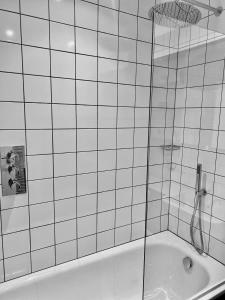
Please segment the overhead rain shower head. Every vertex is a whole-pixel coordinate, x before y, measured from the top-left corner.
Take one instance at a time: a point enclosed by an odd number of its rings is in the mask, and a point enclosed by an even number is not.
[[[188,3],[183,2],[175,0],[176,1],[169,1],[162,3],[156,5],[151,8],[148,13],[150,20],[154,20],[155,23],[162,26],[171,27],[184,27],[197,24],[200,20],[202,15],[199,9]]]

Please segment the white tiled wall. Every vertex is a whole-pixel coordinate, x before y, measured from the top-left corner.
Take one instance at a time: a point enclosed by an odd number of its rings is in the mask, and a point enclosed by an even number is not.
[[[147,0],[117,1],[95,0],[90,1],[76,0],[59,1],[55,0],[18,0],[10,1],[0,0],[0,146],[15,145],[25,145],[28,183],[28,194],[1,198],[0,249],[0,278],[1,282],[116,246],[143,237],[145,228],[145,215],[147,147],[149,141],[149,199],[147,217],[147,235],[153,234],[168,229],[185,239],[189,239],[189,224],[194,198],[195,170],[197,162],[202,162],[206,177],[208,193],[204,206],[205,236],[210,255],[225,263],[224,248],[223,179],[224,132],[223,119],[223,84],[224,56],[218,49],[223,49],[224,43],[221,38],[218,48],[212,43],[176,54],[179,42],[177,32],[166,31],[163,35],[159,28],[155,27],[153,78],[151,78],[152,25],[146,15],[149,4]],[[181,150],[172,155],[160,146],[173,144],[182,145]],[[148,132],[150,84],[152,85],[150,120],[150,130]],[[160,52],[168,54],[160,58]]]
[[[26,194],[1,198],[0,259],[0,281],[4,281],[90,254],[142,237],[144,233],[147,151],[151,62],[151,22],[141,16],[137,17],[139,10],[139,0],[128,1],[120,0],[120,7],[122,12],[118,12],[119,1],[114,1],[114,6],[112,11],[111,1],[100,1],[101,6],[96,5],[98,1],[17,0],[11,1],[0,0],[0,146],[17,145],[25,145],[26,151],[28,190]],[[161,189],[162,182],[161,173],[163,164],[152,160],[150,164],[155,164],[156,176],[151,183],[160,182],[156,191]],[[160,219],[160,210],[156,208],[157,213],[150,217]],[[157,112],[161,117],[166,106],[162,106]],[[160,227],[167,227],[162,218]],[[165,172],[165,184],[169,179]],[[166,208],[163,215],[168,213]]]
[[[222,35],[218,41],[209,38],[212,32],[209,32],[202,40],[202,44],[195,47],[191,46],[188,50],[179,49],[178,58],[178,69],[174,126],[173,142],[180,145],[181,149],[173,153],[172,162],[169,219],[169,230],[182,237],[190,242],[189,228],[194,205],[196,170],[197,163],[202,163],[203,173],[203,178],[208,194],[204,199],[203,208],[203,226],[205,245],[205,251],[221,262],[225,264],[224,246],[225,238],[225,221],[223,212],[225,207],[224,186],[225,180],[224,163],[225,165],[224,138],[224,39]],[[210,17],[208,20],[206,27],[210,28]],[[194,33],[193,29],[189,29],[190,37]],[[199,239],[199,232],[197,229],[196,234],[196,239]],[[223,14],[220,18],[224,18]]]
[[[168,229],[168,219],[170,192],[171,172],[171,151],[166,151],[162,145],[172,145],[174,111],[176,78],[176,68],[177,64],[173,58],[173,54],[177,49],[178,45],[168,38],[171,34],[169,29],[164,38],[158,33],[159,27],[156,25],[154,29],[154,53],[152,86],[151,105],[151,110],[149,144],[149,196],[147,228],[147,234],[154,234]],[[167,56],[162,56],[160,52],[166,52]]]

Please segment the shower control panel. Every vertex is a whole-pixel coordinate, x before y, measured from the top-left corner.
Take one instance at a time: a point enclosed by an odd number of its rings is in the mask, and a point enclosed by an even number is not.
[[[26,193],[26,180],[25,157],[25,151],[24,146],[6,146],[0,148],[0,160],[1,174],[2,192],[2,196],[6,196],[19,194]]]

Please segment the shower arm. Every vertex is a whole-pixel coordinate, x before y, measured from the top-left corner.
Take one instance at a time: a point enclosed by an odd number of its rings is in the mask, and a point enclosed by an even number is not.
[[[209,5],[203,3],[199,1],[193,0],[181,0],[184,2],[191,4],[195,6],[200,7],[207,10],[212,11],[215,15],[216,16],[220,16],[223,11],[223,7],[220,6],[216,8]]]

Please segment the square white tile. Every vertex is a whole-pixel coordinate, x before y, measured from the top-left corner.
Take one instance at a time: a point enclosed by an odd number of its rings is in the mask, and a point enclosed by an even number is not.
[[[92,236],[85,237],[78,240],[78,257],[81,257],[92,254],[96,252],[96,235],[92,235]]]
[[[129,226],[124,226],[120,228],[116,228],[115,233],[115,241],[116,245],[118,245],[126,243],[130,241],[131,237],[131,225],[127,225]]]
[[[116,163],[116,151],[112,150],[107,150],[109,151],[99,151],[98,154],[98,169],[99,171],[115,169]]]
[[[75,152],[76,150],[76,131],[72,129],[70,131],[69,129],[65,130],[57,130],[55,129],[53,133],[54,148],[54,152],[56,153],[71,152]]]
[[[54,176],[60,176],[75,175],[76,173],[76,153],[67,153],[63,154],[55,154],[54,157]]]
[[[92,173],[90,174],[86,174],[78,175],[77,178],[77,194],[78,196],[95,193],[97,192],[97,173]]]
[[[94,55],[95,57],[97,54],[97,32],[90,30],[79,28],[77,28],[76,31],[76,51],[77,53]]]
[[[20,43],[21,39],[20,30],[20,16],[14,13],[3,11],[1,11],[0,14],[0,24],[1,28],[0,35],[0,39],[3,41],[15,42]]]
[[[77,108],[77,127],[80,128],[97,128],[97,107],[95,106],[86,106],[78,105]]]
[[[118,85],[118,105],[121,106],[132,106],[132,108],[135,104],[135,86],[121,85],[122,84]]]
[[[28,155],[45,154],[50,154],[52,151],[52,134],[51,130],[27,130],[27,151]]]
[[[54,223],[54,206],[53,202],[48,202],[50,203],[46,203],[38,204],[30,206],[30,226],[32,227],[36,227],[45,225],[49,224]]]
[[[105,230],[113,229],[115,225],[115,212],[113,209],[112,211],[104,212],[98,214],[97,218],[98,232],[107,231]]]
[[[21,103],[17,103],[3,102],[2,104],[1,102],[0,119],[0,128],[2,129],[6,129],[10,130],[11,129],[24,129],[25,126],[24,121],[24,105]],[[9,117],[10,114],[10,119]]]
[[[70,53],[55,51],[52,50],[51,53],[51,60],[52,72],[52,76],[59,77],[71,78],[74,79],[75,77],[75,55],[71,53]]]
[[[56,222],[63,221],[76,218],[76,198],[68,198],[70,199],[66,199],[55,201],[55,216]]]
[[[29,181],[29,203],[32,204],[41,203],[51,201],[53,200],[53,179],[43,179],[45,180],[41,180]]]
[[[98,129],[98,148],[99,150],[110,149],[115,149],[116,147],[116,129]]]
[[[49,50],[45,49],[38,48],[26,46],[23,46],[23,55],[24,69],[24,73],[32,75],[32,74],[37,75],[44,75],[49,76],[50,74],[50,59]]]
[[[132,203],[132,189],[130,186],[129,188],[125,188],[117,190],[116,191],[116,208],[124,207],[126,206],[130,206]]]
[[[54,104],[52,109],[53,111],[53,127],[57,129],[68,128],[72,129],[76,127],[76,117],[75,106],[72,105]]]
[[[116,60],[101,58],[99,58],[98,61],[98,80],[101,81],[105,82],[116,83],[117,81],[117,62]]]
[[[76,195],[76,177],[74,176],[69,176],[65,177],[61,177],[55,178],[54,182],[55,190],[55,198],[56,200],[68,198],[75,197]]]
[[[46,77],[38,76],[33,76],[25,75],[24,77],[25,97],[26,102],[51,102],[51,86],[50,78]]]
[[[113,171],[109,171],[99,172],[98,175],[98,191],[101,192],[105,191],[114,190],[115,188],[115,170]]]
[[[22,40],[23,44],[41,47],[48,48],[49,48],[49,22],[41,19],[25,16],[22,15],[21,19],[22,23]]]
[[[31,180],[42,179],[46,178],[50,178],[54,175],[53,174],[52,155],[38,155],[34,156],[28,156],[28,179]]]
[[[77,150],[80,151],[87,151],[96,150],[97,148],[97,130],[95,129],[80,129],[78,130],[77,131]]]
[[[74,28],[71,26],[61,24],[52,22],[51,25],[50,33],[51,39],[51,48],[53,49],[65,51],[70,52],[74,52],[75,50],[75,35]]]
[[[114,209],[115,207],[115,191],[110,191],[106,192],[103,192],[98,194],[98,210],[99,212]]]
[[[19,231],[28,229],[29,225],[29,218],[28,211],[28,207],[20,207],[22,208],[17,208],[5,210],[3,210],[1,215],[2,217],[2,233],[5,234]]]
[[[48,18],[48,0],[40,0],[38,3],[34,0],[21,0],[21,12],[24,14],[40,17],[44,18]]]
[[[48,248],[39,250],[32,252],[31,256],[32,258],[32,264],[33,270],[34,272],[54,266],[55,262],[55,251],[54,247],[50,247]]]
[[[97,196],[95,195],[87,195],[85,196],[81,196],[77,198],[77,216],[80,217],[85,216],[87,215],[96,213],[97,205]]]
[[[131,207],[124,207],[126,208],[121,208],[116,210],[116,227],[118,227],[130,224],[131,222]]]
[[[96,81],[97,79],[97,59],[98,58],[89,56],[76,54],[76,78],[79,79],[92,80]]]
[[[132,169],[120,169],[122,170],[117,170],[117,178],[116,180],[117,188],[121,188],[128,187],[132,185]]]
[[[90,152],[83,152],[77,153],[77,170],[78,174],[92,172],[97,172],[97,153],[96,151],[92,151]]]
[[[21,49],[20,45],[12,44],[10,43],[0,42],[0,50],[1,54],[0,59],[0,67],[1,71],[12,72],[17,73],[21,73],[22,69],[22,62],[21,53]]]
[[[69,242],[64,243],[57,245],[56,246],[56,260],[57,264],[65,263],[66,262],[76,259],[77,255],[76,251],[77,245],[77,241],[71,241]]]
[[[5,279],[8,280],[23,276],[29,274],[31,271],[30,258],[30,254],[23,254],[21,255],[6,259],[5,262]]]
[[[97,250],[99,251],[104,250],[110,248],[114,246],[114,230],[108,230],[110,231],[102,232],[97,234]]]
[[[54,103],[64,103],[75,104],[75,84],[74,80],[70,79],[54,78],[52,78],[52,99]]]
[[[6,0],[2,0],[0,4],[0,8],[3,9],[11,11],[19,12],[19,0],[12,0],[10,1]]]
[[[5,258],[21,254],[23,254],[30,251],[30,244],[29,231],[27,230],[28,231],[23,231],[11,234],[5,235],[3,236],[4,254],[4,258]],[[15,246],[16,244],[16,248]]]
[[[76,82],[77,100],[77,104],[85,104],[96,105],[97,103],[97,83],[93,82],[83,81],[77,80]],[[98,100],[99,102],[99,99]]]
[[[70,220],[58,223],[55,224],[56,239],[56,243],[59,243],[69,241],[75,239],[76,239],[76,220],[74,219],[75,220]]]
[[[23,88],[22,75],[18,74],[2,73],[0,73],[0,100],[11,101],[23,101]]]
[[[50,19],[53,20],[60,22],[69,24],[74,25],[74,2],[69,0],[59,1],[54,0],[50,0],[49,2],[50,6]]]
[[[98,36],[98,40],[99,44],[98,45],[98,52],[99,56],[104,57],[110,58],[117,59],[118,53],[118,37],[105,33],[99,32]]]
[[[75,11],[76,11],[75,19],[76,21],[76,25],[81,27],[90,29],[97,30],[97,5],[92,4],[92,3],[81,1],[76,1],[75,3],[76,7]]]
[[[118,12],[101,6],[99,8],[99,30],[105,32],[110,33],[116,35],[118,34]]]
[[[44,247],[48,247],[52,245],[54,245],[54,225],[48,225],[46,226],[39,227],[37,228],[31,229],[31,250],[39,249]]]
[[[101,128],[114,128],[116,127],[117,113],[117,109],[113,107],[99,107],[98,110],[98,127]]]
[[[136,39],[137,37],[137,17],[135,16],[129,15],[131,14],[120,13],[119,16],[119,25],[120,23],[119,29],[119,33],[120,35]]]
[[[78,230],[78,238],[79,238],[93,234],[97,233],[96,232],[96,216],[94,215],[89,216],[80,218],[77,220]]]

